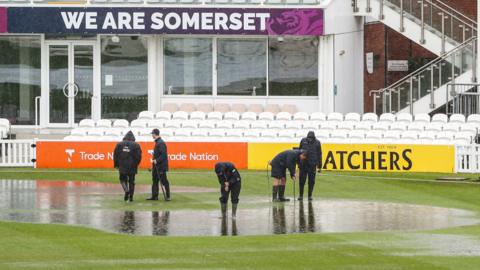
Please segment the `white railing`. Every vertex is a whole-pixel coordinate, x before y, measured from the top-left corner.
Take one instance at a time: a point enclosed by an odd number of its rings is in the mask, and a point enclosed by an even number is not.
[[[461,146],[456,146],[455,160],[456,172],[459,173],[476,173],[480,172],[480,145],[476,144],[469,145]]]
[[[34,167],[34,162],[36,159],[36,146],[34,140],[0,140],[0,167]]]

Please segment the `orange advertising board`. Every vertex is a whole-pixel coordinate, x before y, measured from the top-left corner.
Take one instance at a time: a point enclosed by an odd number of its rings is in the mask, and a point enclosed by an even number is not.
[[[113,151],[117,142],[76,142],[54,141],[39,141],[37,144],[37,160],[36,164],[37,168],[113,168]],[[214,164],[220,161],[231,161],[240,169],[247,169],[248,152],[247,143],[184,142],[167,142],[170,168],[197,168],[210,169],[214,167]],[[139,142],[142,149],[142,160],[140,166],[142,168],[150,168],[151,164],[152,150],[154,146],[154,142]]]

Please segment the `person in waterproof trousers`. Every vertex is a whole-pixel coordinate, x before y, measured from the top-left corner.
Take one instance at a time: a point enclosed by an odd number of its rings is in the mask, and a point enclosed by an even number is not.
[[[170,193],[169,182],[167,178],[168,164],[168,160],[167,147],[164,141],[161,139],[159,129],[153,129],[151,134],[155,142],[155,146],[153,151],[152,166],[152,196],[146,200],[158,200],[159,190],[159,182],[164,186],[165,190],[165,201],[171,201]]]
[[[221,205],[222,217],[226,217],[228,198],[231,192],[232,214],[232,218],[236,218],[237,207],[239,200],[239,196],[241,189],[241,177],[238,171],[233,163],[229,162],[219,162],[215,164],[215,172],[218,178],[218,180],[221,186],[220,189],[221,197],[219,198]]]
[[[270,162],[271,168],[271,177],[274,177],[272,192],[272,198],[275,203],[275,201],[284,202],[290,200],[284,197],[285,192],[286,178],[286,170],[288,169],[292,180],[295,181],[296,179],[296,167],[299,162],[307,158],[307,151],[303,150],[287,150],[280,153]]]
[[[142,152],[139,144],[135,142],[135,136],[130,130],[125,136],[122,141],[117,144],[114,150],[113,161],[114,159],[114,168],[118,168],[119,172],[119,177],[121,185],[125,193],[124,200],[132,202],[135,188],[135,176],[137,173],[138,166],[141,160]]]
[[[299,148],[305,150],[309,153],[308,158],[300,163],[299,170],[299,195],[298,199],[299,201],[303,200],[304,188],[308,175],[308,200],[311,201],[312,199],[312,193],[315,185],[316,169],[320,172],[322,164],[322,157],[321,144],[319,140],[315,137],[315,133],[313,131],[309,131],[306,138],[303,138],[300,143]]]

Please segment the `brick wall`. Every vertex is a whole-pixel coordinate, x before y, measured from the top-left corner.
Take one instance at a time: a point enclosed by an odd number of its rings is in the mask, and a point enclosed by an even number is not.
[[[365,24],[364,37],[364,53],[374,52],[374,73],[369,75],[365,65],[364,70],[364,112],[373,112],[373,101],[369,94],[370,90],[378,90],[394,83],[405,76],[414,71],[414,67],[420,67],[425,61],[436,58],[436,56],[416,43],[406,38],[395,30],[383,25],[385,24],[377,22]],[[477,4],[477,0],[442,0],[442,2],[454,8],[458,11],[466,15],[476,21]],[[387,60],[410,60],[412,68],[409,72],[387,72]]]

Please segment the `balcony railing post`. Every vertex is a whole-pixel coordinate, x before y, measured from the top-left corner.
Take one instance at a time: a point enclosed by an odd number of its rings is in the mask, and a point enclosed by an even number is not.
[[[477,45],[478,39],[474,39],[472,42],[472,82],[477,82]]]
[[[434,109],[435,108],[434,95],[435,88],[434,83],[434,71],[435,67],[436,66],[432,65],[430,71],[431,71],[430,74],[431,78],[430,79],[430,109]]]
[[[419,2],[421,6],[420,10],[421,12],[421,33],[420,44],[425,44],[425,29],[424,12],[424,0],[422,0]]]
[[[366,12],[369,13],[372,11],[371,4],[371,0],[367,0],[367,3]]]
[[[400,27],[399,32],[403,32],[405,31],[404,24],[404,0],[400,0]]]
[[[409,89],[409,98],[410,108],[410,112],[413,116],[413,77],[410,78]]]
[[[359,12],[358,4],[358,0],[352,0],[352,4],[353,10],[355,13],[358,12]]]
[[[446,49],[445,48],[445,44],[446,40],[445,35],[445,15],[442,11],[441,14],[441,30],[442,34],[441,49],[441,54],[444,54]]]
[[[380,7],[379,11],[380,9],[379,14],[379,20],[383,20],[384,18],[384,0],[380,0],[379,3]]]

